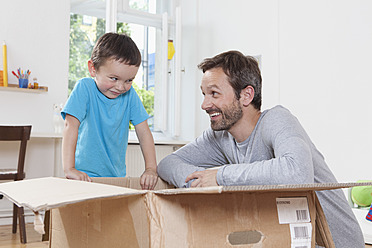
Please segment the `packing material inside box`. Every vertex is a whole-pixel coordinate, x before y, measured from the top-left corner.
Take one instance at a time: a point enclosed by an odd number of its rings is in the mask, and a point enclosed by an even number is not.
[[[184,189],[175,189],[160,180],[156,191],[135,190],[126,187],[139,188],[139,178],[105,178],[95,179],[96,183],[90,183],[57,178],[40,178],[0,184],[0,192],[20,206],[28,207],[35,212],[45,209],[52,209],[50,231],[50,247],[219,247],[315,247],[315,242],[326,247],[334,247],[325,217],[315,194],[315,190],[325,190],[353,186],[357,184],[330,184],[284,185],[219,187]]]

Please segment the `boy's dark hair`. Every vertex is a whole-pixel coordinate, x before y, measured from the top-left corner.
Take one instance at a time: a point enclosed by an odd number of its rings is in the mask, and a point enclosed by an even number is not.
[[[215,57],[206,59],[198,65],[198,68],[202,70],[204,74],[208,70],[215,68],[222,68],[224,72],[228,77],[228,81],[233,88],[237,99],[240,99],[241,90],[251,85],[254,89],[255,94],[252,103],[254,107],[258,110],[260,110],[262,102],[261,90],[262,86],[262,80],[260,71],[257,60],[253,57],[244,55],[238,51],[228,51],[215,56]]]
[[[139,67],[141,63],[141,55],[139,50],[137,46],[132,39],[128,36],[124,34],[111,33],[107,33],[100,37],[94,47],[92,52],[91,59],[93,63],[95,69],[98,70],[100,66],[104,64],[107,59],[113,59],[120,62],[124,62],[125,64],[132,65]]]

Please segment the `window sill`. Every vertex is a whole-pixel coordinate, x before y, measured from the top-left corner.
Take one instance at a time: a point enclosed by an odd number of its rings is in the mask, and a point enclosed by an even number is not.
[[[172,139],[172,138],[167,136],[160,132],[152,132],[152,133],[154,140],[155,145],[170,145],[181,146],[185,145],[190,142],[188,141],[180,140]],[[135,131],[129,131],[128,143],[131,144],[139,144],[138,138],[137,137],[135,133]]]
[[[165,136],[164,134],[156,132],[153,133],[154,141],[155,145],[170,145],[181,146],[185,145],[190,142],[187,141],[177,140],[175,140]],[[62,134],[56,133],[31,133],[31,138],[43,138],[58,139],[62,139]],[[130,131],[129,134],[128,140],[128,144],[139,144],[138,138],[137,137],[134,131]]]

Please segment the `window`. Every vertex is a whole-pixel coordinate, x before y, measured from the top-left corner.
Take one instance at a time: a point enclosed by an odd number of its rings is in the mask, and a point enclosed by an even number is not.
[[[128,33],[137,45],[141,53],[142,58],[142,62],[136,77],[133,82],[133,86],[137,92],[143,103],[147,112],[150,116],[148,123],[151,131],[158,131],[156,126],[154,124],[154,102],[155,86],[155,74],[157,74],[155,63],[156,51],[156,28],[137,24],[127,23],[118,23],[118,26],[123,26],[127,27]],[[131,124],[132,131],[134,128]]]
[[[90,76],[88,71],[87,62],[90,58],[93,47],[98,38],[105,33],[105,20],[97,17],[70,13],[70,46],[69,69],[69,84],[68,82],[69,94],[77,81],[82,78]]]
[[[150,117],[148,121],[150,128],[156,140],[157,135],[166,136],[173,136],[174,116],[174,94],[172,94],[173,82],[175,77],[173,72],[174,66],[174,60],[167,60],[168,43],[168,39],[174,39],[174,30],[171,17],[172,7],[172,0],[71,0],[70,61],[69,88],[70,92],[77,80],[83,77],[88,77],[87,62],[90,57],[93,47],[97,39],[108,30],[114,30],[119,33],[124,32],[132,38],[141,52],[142,58],[142,62],[139,70],[134,82],[133,86],[140,97]],[[107,14],[106,8],[110,10],[112,14]]]
[[[129,0],[129,7],[132,9],[138,10],[153,14],[157,14],[156,9],[156,0]]]

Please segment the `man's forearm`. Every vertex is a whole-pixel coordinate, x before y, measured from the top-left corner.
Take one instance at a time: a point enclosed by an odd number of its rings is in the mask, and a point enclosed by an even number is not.
[[[202,167],[197,166],[185,163],[181,158],[174,154],[172,154],[163,159],[158,165],[158,173],[161,178],[174,186],[182,188],[182,187],[186,187],[186,183],[185,181],[188,175],[189,175],[196,171],[201,171],[205,169]]]

